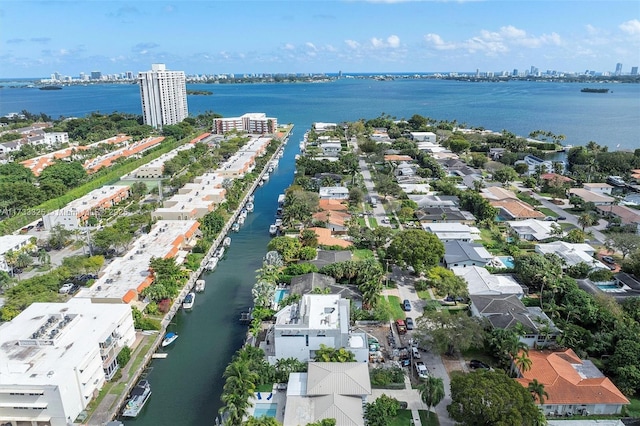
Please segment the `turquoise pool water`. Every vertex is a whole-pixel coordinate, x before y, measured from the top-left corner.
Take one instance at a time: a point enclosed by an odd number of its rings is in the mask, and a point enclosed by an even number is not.
[[[253,416],[256,418],[263,416],[272,417],[276,418],[277,408],[277,404],[275,403],[266,404],[262,403],[256,403],[255,406]]]
[[[513,257],[509,256],[500,256],[498,257],[506,267],[510,269],[514,268],[514,264]]]
[[[615,284],[596,284],[599,289],[606,292],[618,291],[622,290]]]
[[[279,303],[283,299],[289,294],[289,290],[285,289],[276,289],[275,293],[274,298],[275,303]]]

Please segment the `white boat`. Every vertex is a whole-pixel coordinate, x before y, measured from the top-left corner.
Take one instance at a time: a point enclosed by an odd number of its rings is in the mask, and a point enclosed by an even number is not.
[[[281,218],[277,218],[275,222],[275,226],[278,227],[282,226],[283,222]]]
[[[238,232],[240,228],[240,224],[239,226],[238,222],[235,222],[232,226],[232,231]]]
[[[269,228],[269,233],[271,236],[275,236],[276,235],[278,231],[278,227],[274,224],[271,224]]]
[[[193,292],[189,292],[185,297],[182,304],[183,309],[192,309],[194,305],[195,301],[195,293]]]
[[[225,247],[229,247],[231,244],[231,237],[227,236],[223,241],[223,246]]]
[[[246,206],[245,207],[248,212],[253,212],[254,210],[254,206],[253,202],[247,202]]]
[[[262,178],[262,181],[266,182],[267,181],[268,181],[270,177],[269,173],[265,173]]]
[[[122,415],[124,417],[136,417],[142,409],[148,400],[152,393],[150,385],[147,380],[140,380],[132,390],[123,410]]]
[[[244,225],[245,221],[245,217],[243,216],[239,216],[237,220],[237,222],[239,225],[240,226]]]
[[[246,219],[246,218],[248,214],[248,210],[245,208],[243,208],[240,213],[239,216]]]
[[[214,257],[210,258],[205,267],[206,270],[211,271],[215,269],[219,260],[217,257],[213,256]]]
[[[178,337],[178,334],[173,332],[168,332],[162,342],[162,347],[165,347],[169,345],[175,341]]]
[[[198,292],[204,292],[206,285],[206,281],[202,279],[198,279],[200,280],[196,280],[195,287],[195,291]]]
[[[219,260],[222,259],[225,253],[225,247],[223,246],[219,246],[221,247],[218,247],[213,256]]]
[[[253,195],[249,195],[247,199],[248,204],[249,203],[253,203],[254,201],[254,195],[252,194]]]

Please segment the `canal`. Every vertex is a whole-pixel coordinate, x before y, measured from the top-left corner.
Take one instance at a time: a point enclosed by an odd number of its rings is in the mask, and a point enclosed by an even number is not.
[[[295,126],[285,148],[284,155],[268,181],[255,191],[254,212],[249,214],[240,232],[231,232],[232,243],[213,272],[205,272],[206,292],[197,294],[194,307],[189,313],[181,310],[175,315],[167,330],[179,333],[179,337],[173,345],[165,350],[168,358],[153,360],[147,371],[147,378],[151,384],[153,394],[138,418],[125,420],[125,425],[213,425],[221,405],[220,398],[224,382],[222,375],[233,354],[242,346],[248,327],[239,323],[240,314],[252,305],[251,289],[255,281],[256,270],[260,268],[270,237],[268,231],[269,225],[274,222],[277,205],[277,197],[291,184],[295,168],[295,156],[299,151],[299,142],[305,130]]]

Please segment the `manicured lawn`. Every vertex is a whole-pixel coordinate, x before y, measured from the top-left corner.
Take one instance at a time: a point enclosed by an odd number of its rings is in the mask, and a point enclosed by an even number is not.
[[[258,386],[256,389],[256,392],[271,392],[273,389],[273,383],[269,383]]]
[[[516,194],[517,198],[533,206],[537,206],[541,204],[539,201],[532,197],[527,194],[521,192]]]
[[[369,259],[374,257],[374,253],[369,249],[357,249],[352,252],[353,254],[353,259],[356,260],[362,260]]]
[[[372,217],[369,217],[369,221],[370,227],[374,229],[378,227],[379,226],[376,219]]]
[[[357,221],[358,225],[362,227],[366,227],[366,223],[364,218],[359,218],[358,216]]]
[[[412,419],[411,410],[399,410],[397,414],[394,418],[390,419],[389,426],[403,426],[410,425]]]
[[[388,301],[390,309],[391,313],[392,311],[392,316],[394,320],[399,319],[404,319],[405,317],[405,313],[402,308],[400,299],[396,296],[387,296]]]
[[[540,207],[536,209],[547,216],[555,217],[559,217],[557,216],[559,215],[552,210],[544,207]]]
[[[429,412],[425,410],[419,410],[419,415],[423,426],[438,426],[440,425],[437,414],[433,412]]]

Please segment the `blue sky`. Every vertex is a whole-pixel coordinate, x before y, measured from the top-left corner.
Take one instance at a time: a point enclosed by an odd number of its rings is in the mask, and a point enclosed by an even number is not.
[[[578,71],[613,71],[617,62],[623,63],[623,72],[629,73],[632,66],[640,66],[640,2],[636,0],[620,1],[559,0],[553,1],[407,1],[399,0],[357,1],[346,0],[172,1],[57,1],[3,0],[0,4],[0,77],[47,77],[54,72],[72,76],[97,70],[105,74],[147,70],[155,62],[166,63],[169,69],[201,74],[242,73],[399,72],[485,71],[522,70],[535,66],[541,70]]]

